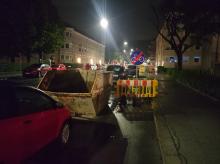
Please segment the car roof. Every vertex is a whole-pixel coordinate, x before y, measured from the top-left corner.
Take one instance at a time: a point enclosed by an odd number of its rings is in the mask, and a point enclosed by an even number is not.
[[[0,80],[0,87],[16,87],[29,88],[33,90],[37,90],[38,91],[43,92],[43,91],[39,89],[32,86],[27,86],[23,84],[13,81],[9,80]]]

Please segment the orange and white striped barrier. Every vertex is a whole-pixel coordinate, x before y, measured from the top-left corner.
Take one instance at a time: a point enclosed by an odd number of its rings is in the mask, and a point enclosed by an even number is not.
[[[128,96],[145,97],[156,97],[158,94],[158,81],[156,80],[139,80],[135,79],[137,80],[118,80],[117,83],[116,90],[116,94],[114,94],[118,97],[121,97],[123,95]]]

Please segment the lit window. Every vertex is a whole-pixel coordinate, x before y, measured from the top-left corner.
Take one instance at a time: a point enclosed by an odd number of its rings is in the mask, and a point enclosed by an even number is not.
[[[81,58],[77,58],[77,63],[81,63]]]
[[[93,59],[90,59],[90,64],[93,64]]]
[[[200,57],[194,57],[194,62],[196,63],[200,62]]]
[[[175,58],[173,57],[169,57],[169,61],[170,63],[174,63],[175,62]]]

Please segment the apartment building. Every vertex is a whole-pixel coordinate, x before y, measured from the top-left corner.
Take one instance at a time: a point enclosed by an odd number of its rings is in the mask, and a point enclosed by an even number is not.
[[[102,44],[88,37],[73,29],[74,28],[67,27],[64,34],[65,36],[65,41],[63,46],[56,57],[55,62],[60,63],[72,63],[87,64],[85,63],[94,64],[103,64],[105,59],[105,46]]]
[[[177,63],[177,56],[175,52],[167,41],[164,40],[160,34],[159,33],[156,39],[156,57],[155,62],[156,66],[163,66],[166,68],[174,68]],[[182,65],[183,69],[200,69],[202,64],[202,50],[201,46],[194,46],[190,48],[183,54],[183,63]],[[165,36],[166,34],[166,29],[162,28],[161,31]]]
[[[208,38],[203,46],[202,55],[204,60],[202,62],[202,69],[205,70],[209,70],[214,73],[216,73],[220,75],[220,35],[213,35],[215,36],[211,36]]]

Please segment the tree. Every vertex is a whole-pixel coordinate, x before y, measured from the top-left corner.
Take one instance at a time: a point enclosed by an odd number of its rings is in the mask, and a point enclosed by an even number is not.
[[[157,19],[156,26],[158,32],[162,37],[166,41],[170,44],[171,48],[176,52],[177,58],[177,70],[182,70],[182,61],[183,55],[187,50],[195,45],[201,45],[203,40],[208,36],[219,32],[219,18],[218,8],[218,3],[213,3],[204,1],[200,1],[200,3],[191,2],[187,0],[169,0],[169,2],[163,2],[158,11],[154,6],[153,9]]]
[[[64,27],[60,25],[54,24],[45,24],[43,28],[42,29],[38,31],[38,35],[35,36],[33,46],[32,45],[33,52],[37,52],[39,54],[39,58],[42,59],[42,57],[43,53],[47,53],[46,54],[55,52],[57,50],[63,45],[64,39]]]
[[[48,53],[55,51],[60,45],[60,48],[64,40],[62,35],[64,31],[61,21],[59,19],[56,8],[52,4],[51,0],[9,0],[2,0],[0,7],[0,20],[1,24],[0,29],[0,56],[7,56],[13,59],[20,54],[25,55],[29,59],[32,52],[43,52]]]

